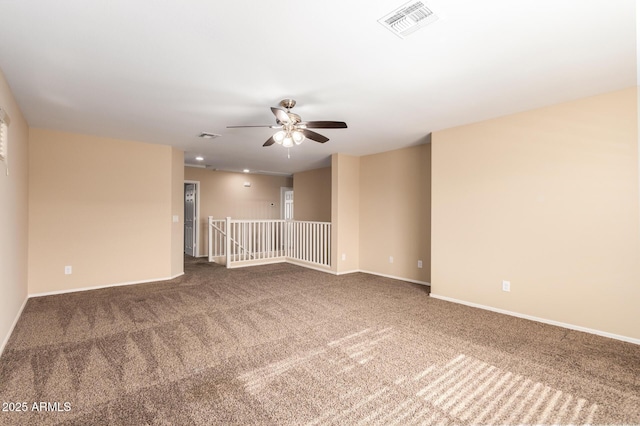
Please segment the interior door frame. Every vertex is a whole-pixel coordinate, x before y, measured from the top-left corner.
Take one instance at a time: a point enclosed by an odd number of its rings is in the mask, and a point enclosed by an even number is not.
[[[195,184],[195,194],[196,210],[195,208],[196,215],[194,223],[195,233],[195,249],[196,257],[205,257],[208,255],[200,255],[200,203],[200,181],[188,180],[184,180],[184,184]],[[183,197],[183,206],[184,204],[184,195]],[[183,234],[184,232],[184,225],[183,227]]]
[[[289,191],[293,191],[295,189],[292,187],[280,187],[280,219],[285,219],[285,192]],[[294,203],[294,207],[295,209],[295,205]]]

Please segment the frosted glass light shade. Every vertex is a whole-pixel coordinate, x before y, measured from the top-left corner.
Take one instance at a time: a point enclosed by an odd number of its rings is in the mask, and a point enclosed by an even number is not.
[[[285,139],[286,133],[286,132],[281,130],[274,134],[273,138],[277,144],[282,144],[284,139]]]
[[[296,145],[300,145],[305,139],[305,137],[303,133],[299,131],[294,131],[292,134],[293,141],[294,141]]]

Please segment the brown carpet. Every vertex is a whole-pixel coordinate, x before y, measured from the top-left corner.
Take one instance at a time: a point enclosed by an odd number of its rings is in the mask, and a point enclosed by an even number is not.
[[[202,261],[186,261],[186,276],[170,281],[30,299],[0,361],[0,399],[4,409],[16,409],[15,403],[26,403],[27,412],[0,412],[0,424],[136,425],[287,424],[640,424],[640,346],[488,312],[429,298],[428,287],[357,273],[338,277],[287,264],[280,264],[232,270]]]

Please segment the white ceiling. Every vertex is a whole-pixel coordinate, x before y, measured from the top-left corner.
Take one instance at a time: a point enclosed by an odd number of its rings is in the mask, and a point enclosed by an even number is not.
[[[402,40],[376,21],[406,1],[402,0],[337,1],[127,0],[92,1],[82,0],[0,0],[0,65],[30,126],[172,145],[185,151],[185,163],[195,163],[194,156],[204,155],[206,165],[225,170],[249,169],[281,173],[290,173],[328,165],[331,153],[364,155],[423,143],[432,131],[637,85],[635,0],[423,0],[441,19]],[[310,141],[291,149],[291,159],[283,146],[261,147],[274,131],[268,128],[226,129],[228,125],[275,124],[270,108],[287,96],[299,102],[293,110],[305,120],[346,120],[349,129],[317,130],[331,139],[323,145]],[[196,137],[202,130],[223,135],[210,141]]]

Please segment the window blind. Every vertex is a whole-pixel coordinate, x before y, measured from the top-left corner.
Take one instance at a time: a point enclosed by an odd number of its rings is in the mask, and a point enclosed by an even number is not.
[[[8,150],[8,132],[9,118],[4,110],[0,107],[0,162],[4,162],[7,166]]]

